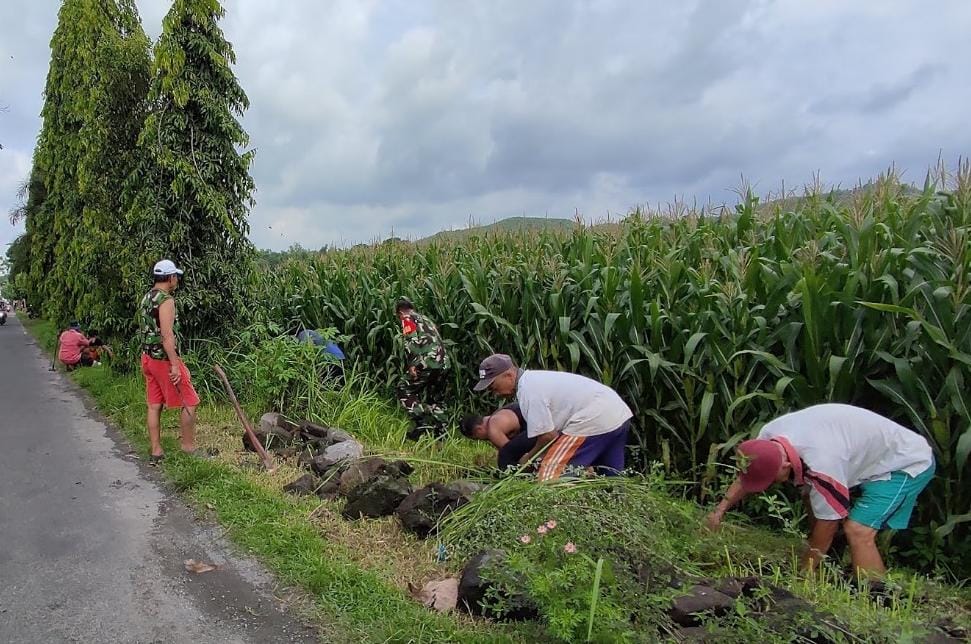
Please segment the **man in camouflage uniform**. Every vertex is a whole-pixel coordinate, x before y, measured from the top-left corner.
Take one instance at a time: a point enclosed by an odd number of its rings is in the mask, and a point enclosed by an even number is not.
[[[427,432],[438,434],[444,433],[447,421],[445,398],[446,374],[451,365],[444,343],[434,323],[415,311],[411,302],[403,298],[396,304],[396,313],[402,324],[406,357],[406,371],[398,386],[398,398],[411,418],[414,425],[408,436],[414,440]]]

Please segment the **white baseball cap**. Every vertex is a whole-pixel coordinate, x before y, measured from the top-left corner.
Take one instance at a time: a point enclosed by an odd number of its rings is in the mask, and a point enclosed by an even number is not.
[[[183,275],[183,271],[176,267],[175,263],[167,259],[165,259],[158,262],[154,265],[153,274],[157,276]]]

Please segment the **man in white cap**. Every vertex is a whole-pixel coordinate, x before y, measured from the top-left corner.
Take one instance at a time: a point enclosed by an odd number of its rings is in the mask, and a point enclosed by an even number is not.
[[[631,410],[614,390],[594,380],[573,373],[519,369],[507,354],[494,354],[481,362],[475,391],[489,390],[498,395],[507,397],[515,395],[526,422],[528,438],[536,437],[535,446],[519,460],[523,465],[546,448],[538,475],[540,481],[557,479],[570,467],[582,470],[592,466],[599,473],[610,476],[620,473],[624,468],[626,442],[632,416]]]
[[[199,398],[192,385],[189,371],[179,356],[177,343],[178,323],[175,302],[172,294],[179,284],[180,276],[184,273],[170,260],[165,259],[156,263],[153,269],[154,287],[143,297],[139,306],[140,334],[142,349],[141,364],[146,383],[147,422],[151,448],[151,462],[156,465],[164,456],[161,444],[160,433],[161,413],[164,405],[170,409],[181,408],[181,449],[190,454],[195,454],[195,409],[199,403]]]

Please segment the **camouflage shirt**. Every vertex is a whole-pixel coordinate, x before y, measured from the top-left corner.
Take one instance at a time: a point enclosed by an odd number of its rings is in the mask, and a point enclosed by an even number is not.
[[[445,345],[434,323],[415,312],[413,312],[402,321],[407,362],[407,367],[417,367],[423,369],[448,369],[450,365],[449,357],[446,352]]]
[[[139,334],[143,352],[153,359],[164,360],[168,359],[163,346],[159,320],[159,308],[164,301],[173,297],[164,291],[154,288],[143,296],[139,308]],[[177,315],[173,325],[173,332],[178,336],[178,321]]]

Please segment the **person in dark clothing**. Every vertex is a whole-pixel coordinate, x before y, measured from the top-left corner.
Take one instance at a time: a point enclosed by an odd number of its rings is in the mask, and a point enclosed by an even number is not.
[[[444,342],[435,324],[428,318],[418,313],[408,299],[402,299],[396,304],[395,312],[402,325],[405,354],[405,371],[397,387],[397,397],[412,421],[412,429],[407,433],[410,439],[416,440],[426,433],[440,436],[445,433],[448,416],[445,399],[447,376],[451,366]]]
[[[533,449],[537,438],[528,436],[526,420],[522,414],[518,403],[513,403],[498,410],[489,416],[468,416],[462,420],[460,429],[463,435],[474,440],[487,440],[497,448],[497,464],[499,469],[503,471],[510,467],[517,467],[521,458]]]

